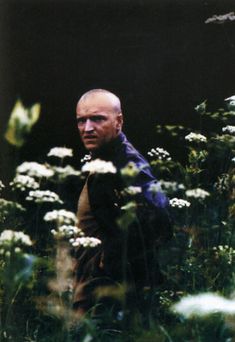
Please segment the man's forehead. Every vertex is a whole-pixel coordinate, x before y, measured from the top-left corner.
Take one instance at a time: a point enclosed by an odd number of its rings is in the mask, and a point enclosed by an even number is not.
[[[118,98],[110,93],[93,93],[87,95],[79,100],[77,106],[77,111],[87,111],[92,109],[93,111],[100,110],[109,110],[107,111],[119,110],[120,106],[120,103]]]

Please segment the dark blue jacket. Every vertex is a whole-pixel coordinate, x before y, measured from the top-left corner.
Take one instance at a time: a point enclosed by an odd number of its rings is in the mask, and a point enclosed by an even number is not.
[[[116,281],[125,281],[132,284],[137,287],[148,286],[154,286],[158,284],[160,280],[160,276],[158,264],[157,249],[159,245],[171,237],[172,233],[171,224],[167,209],[168,205],[168,200],[164,194],[160,191],[155,192],[151,191],[151,186],[157,182],[148,163],[145,159],[128,141],[122,132],[118,137],[93,156],[93,160],[97,158],[112,162],[117,169],[117,174],[95,174],[90,176],[88,180],[88,192],[91,209],[100,227],[99,237],[102,241],[102,247],[97,249],[97,253],[102,257],[103,271],[104,275]],[[135,198],[137,209],[128,214],[122,208],[132,199],[121,195],[123,188],[130,185],[141,187],[142,191]],[[135,178],[125,179],[121,176],[120,172],[129,162],[133,162],[139,170],[138,174]],[[94,276],[96,275],[96,271],[94,267]],[[96,253],[95,249],[92,253]]]

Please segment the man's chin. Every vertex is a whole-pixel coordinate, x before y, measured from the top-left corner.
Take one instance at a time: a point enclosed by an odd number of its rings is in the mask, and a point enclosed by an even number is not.
[[[93,151],[95,151],[100,147],[96,145],[98,144],[90,143],[84,143],[85,148],[89,151],[92,152]]]

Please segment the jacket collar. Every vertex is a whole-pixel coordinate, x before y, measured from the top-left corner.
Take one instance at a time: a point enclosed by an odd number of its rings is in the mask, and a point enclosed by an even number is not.
[[[124,133],[122,132],[120,132],[118,136],[114,139],[108,143],[98,150],[91,153],[92,159],[97,159],[97,158],[108,161],[112,161],[120,148],[122,144],[122,143],[126,141],[126,137]]]

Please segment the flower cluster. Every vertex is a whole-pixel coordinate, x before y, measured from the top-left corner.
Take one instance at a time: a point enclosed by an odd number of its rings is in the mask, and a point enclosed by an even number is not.
[[[229,300],[220,296],[216,294],[210,293],[204,293],[202,294],[189,296],[182,298],[179,302],[172,306],[173,311],[186,317],[187,318],[194,316],[204,316],[209,314],[218,313],[218,312],[228,314],[235,314],[235,300]]]
[[[62,202],[57,194],[51,191],[47,190],[36,190],[34,191],[30,191],[28,197],[27,195],[26,200],[30,201],[34,201],[37,203],[57,202],[62,204],[64,202]]]
[[[171,159],[169,152],[168,152],[162,148],[158,147],[154,148],[156,149],[152,148],[148,153],[149,156],[152,157],[156,157],[160,160],[165,160],[170,161]]]
[[[80,176],[80,171],[75,170],[72,166],[68,165],[64,166],[66,167],[59,167],[53,166],[52,169],[54,171],[54,175],[58,177],[60,181],[70,176]]]
[[[41,178],[43,177],[48,178],[52,177],[54,175],[54,171],[52,169],[45,165],[37,163],[38,162],[23,162],[22,164],[18,166],[16,170],[17,174],[26,174],[32,177],[36,177]]]
[[[235,250],[227,245],[220,245],[216,247],[213,247],[213,249],[217,257],[221,257],[230,265],[231,265],[234,259],[235,255]]]
[[[174,181],[170,181],[160,180],[158,182],[164,192],[169,193],[171,193],[176,192],[180,190],[184,190],[185,188],[185,186],[184,185],[180,183],[180,184]]]
[[[228,125],[222,128],[223,133],[224,132],[230,134],[235,134],[235,126],[229,125]]]
[[[192,132],[191,133],[185,136],[185,140],[189,141],[190,142],[207,142],[207,138],[204,135]]]
[[[58,226],[58,230],[52,229],[51,232],[55,238],[70,238],[73,236],[83,236],[84,234],[81,229],[76,226],[70,225],[63,225],[59,227]]]
[[[84,155],[83,159],[82,157],[80,161],[82,162],[80,163],[83,163],[91,160],[92,157],[91,154],[87,154],[85,155]]]
[[[8,201],[2,198],[0,198],[0,222],[4,221],[7,216],[12,215],[14,216],[16,212],[21,212],[25,211],[25,208],[18,203],[16,202]]]
[[[6,247],[18,244],[20,245],[31,246],[32,244],[30,237],[22,232],[15,231],[11,230],[5,230],[1,233],[0,238],[0,246],[2,247]]]
[[[98,239],[93,237],[77,237],[79,238],[69,240],[73,247],[77,247],[81,246],[86,247],[95,247],[101,244],[101,240]]]
[[[128,195],[133,196],[138,194],[142,192],[142,191],[141,187],[135,186],[130,186],[126,188],[124,188],[124,190],[122,192],[123,195]]]
[[[195,198],[198,199],[204,199],[209,196],[210,196],[209,192],[205,191],[206,190],[199,188],[195,188],[197,189],[190,189],[185,192],[186,196],[189,197]]]
[[[172,207],[176,207],[182,209],[180,208],[187,207],[188,207],[192,204],[186,200],[181,199],[177,198],[174,198],[169,201],[170,202],[170,206]]]
[[[59,210],[54,210],[46,213],[43,220],[51,222],[52,221],[56,222],[58,225],[62,225],[64,224],[66,225],[75,224],[77,223],[77,219],[76,215],[72,212],[63,209]]]
[[[27,189],[38,189],[39,187],[39,183],[35,181],[35,179],[34,178],[27,175],[20,175],[20,174],[16,176],[10,184],[11,187],[15,189],[21,189],[19,190],[24,191]]]
[[[67,157],[71,157],[73,156],[73,152],[72,149],[67,148],[63,147],[55,147],[51,149],[47,155],[49,157],[53,156],[56,157],[63,159],[63,158]]]
[[[112,162],[107,162],[103,160],[97,159],[86,163],[82,168],[82,172],[96,173],[106,174],[107,173],[116,173],[116,169]]]

